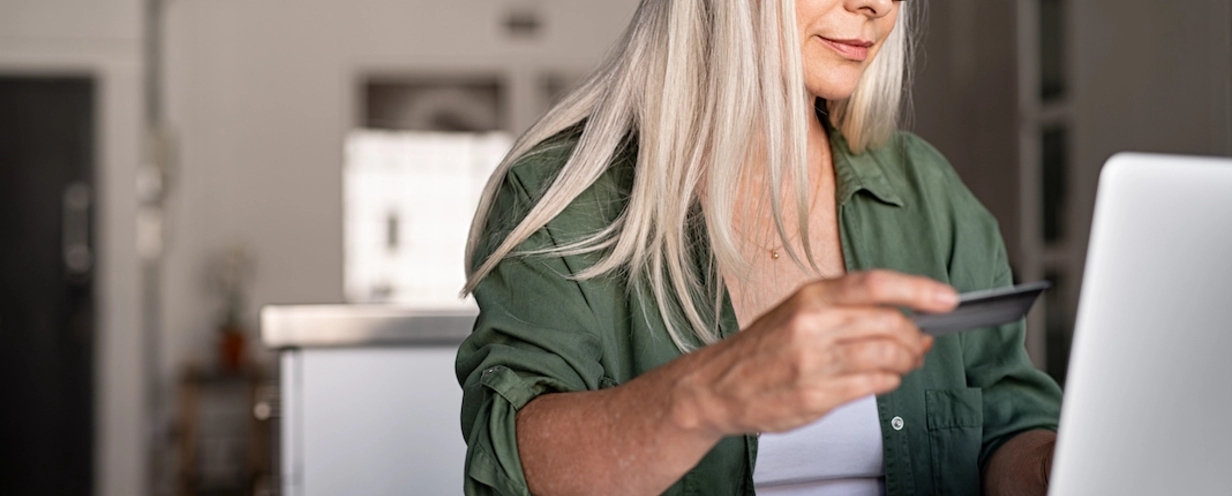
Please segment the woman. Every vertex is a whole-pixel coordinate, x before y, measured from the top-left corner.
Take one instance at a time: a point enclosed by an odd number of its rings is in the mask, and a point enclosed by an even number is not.
[[[458,352],[457,373],[464,390],[462,425],[469,446],[465,482],[467,494],[981,494],[1044,494],[1061,391],[1024,356],[1022,323],[935,339],[922,335],[896,307],[943,313],[956,305],[956,292],[1009,285],[1011,277],[996,222],[963,185],[941,155],[918,138],[894,131],[908,67],[910,4],[884,0],[644,0],[617,51],[583,85],[521,138],[489,184],[472,227],[468,258],[469,285],[482,309],[473,333]]]

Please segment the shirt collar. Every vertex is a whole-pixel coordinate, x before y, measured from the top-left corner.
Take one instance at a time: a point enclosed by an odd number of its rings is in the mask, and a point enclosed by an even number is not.
[[[904,204],[895,188],[887,178],[884,167],[877,152],[870,150],[858,155],[852,152],[847,141],[840,131],[832,126],[827,116],[819,115],[829,134],[836,177],[836,199],[839,205],[845,205],[858,191],[866,191],[882,202],[903,208]]]

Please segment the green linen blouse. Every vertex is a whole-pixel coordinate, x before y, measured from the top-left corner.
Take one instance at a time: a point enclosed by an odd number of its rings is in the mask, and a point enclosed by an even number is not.
[[[464,484],[466,495],[529,495],[517,448],[515,416],[518,410],[540,394],[600,389],[619,385],[681,356],[666,332],[653,298],[616,274],[582,281],[569,277],[598,261],[600,254],[562,257],[529,256],[506,258],[473,292],[481,310],[473,331],[457,353],[456,372],[463,391],[460,427],[468,445]],[[981,468],[1000,445],[1021,431],[1056,428],[1062,391],[1053,380],[1033,367],[1024,350],[1024,323],[1018,323],[937,338],[924,367],[905,377],[899,389],[877,398],[884,450],[887,495],[979,495]],[[897,133],[888,144],[859,155],[852,153],[840,132],[830,129],[837,184],[836,198],[842,247],[847,271],[886,269],[926,276],[950,284],[961,292],[1011,285],[1012,277],[997,222],[968,190],[945,158],[925,141],[909,133]],[[575,128],[545,142],[513,166],[502,183],[475,260],[482,261],[529,210],[562,167],[577,142],[580,130]],[[619,153],[612,166],[559,216],[520,245],[524,251],[556,246],[608,226],[624,208],[635,172],[636,144]],[[665,493],[671,495],[754,494],[752,478],[757,448],[756,435],[727,437]],[[730,301],[724,301],[719,326],[724,337],[739,331]],[[702,255],[708,248],[704,232],[697,235]]]

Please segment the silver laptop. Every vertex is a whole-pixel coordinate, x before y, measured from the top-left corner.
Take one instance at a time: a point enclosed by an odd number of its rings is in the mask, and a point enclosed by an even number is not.
[[[1113,156],[1102,172],[1078,313],[1050,492],[1052,496],[1105,495],[1232,495],[1232,160],[1133,154]]]

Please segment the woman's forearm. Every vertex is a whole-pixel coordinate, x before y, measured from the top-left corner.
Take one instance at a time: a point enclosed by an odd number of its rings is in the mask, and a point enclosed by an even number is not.
[[[1033,430],[1016,435],[1000,447],[993,455],[986,468],[984,476],[984,493],[993,496],[1044,496],[1048,490],[1048,480],[1056,439],[1055,432],[1044,430]]]
[[[622,386],[598,391],[546,394],[528,403],[517,415],[517,440],[524,473],[532,493],[546,496],[562,494],[660,494],[689,470],[723,437],[696,425],[688,425],[687,417],[679,415],[682,401],[681,383],[708,350],[702,350],[644,375]]]

